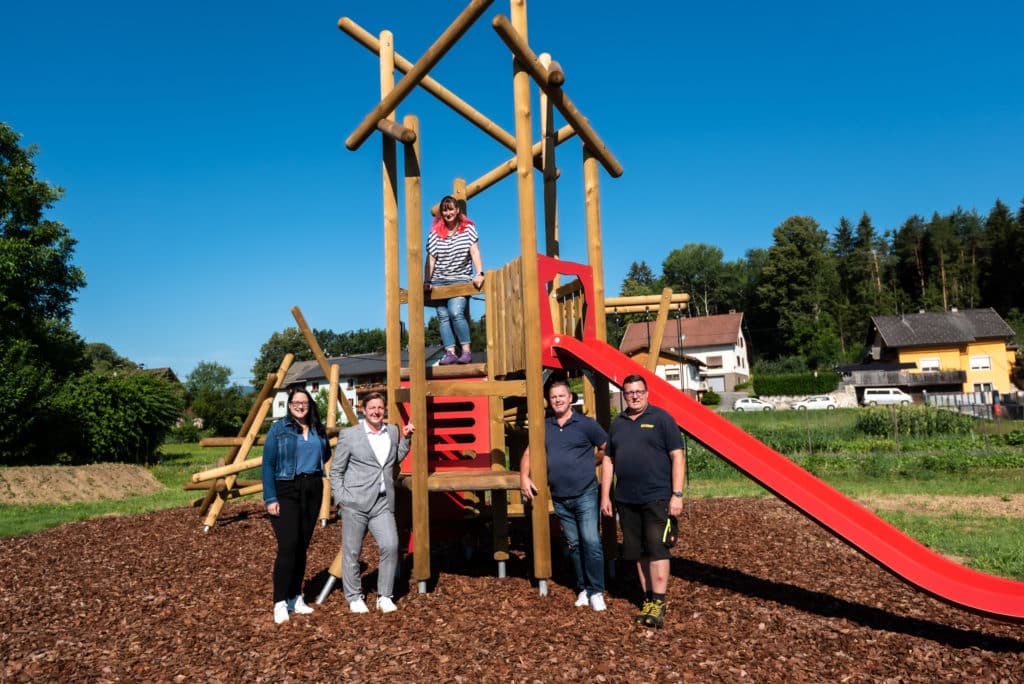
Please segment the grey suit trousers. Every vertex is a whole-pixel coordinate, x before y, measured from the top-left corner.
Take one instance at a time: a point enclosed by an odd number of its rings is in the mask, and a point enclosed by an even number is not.
[[[392,597],[394,581],[398,562],[398,537],[394,515],[390,512],[386,495],[382,493],[368,512],[358,511],[348,507],[342,507],[342,582],[346,600],[350,603],[363,598],[359,561],[360,552],[367,530],[373,535],[379,550],[379,560],[377,591],[379,597]]]

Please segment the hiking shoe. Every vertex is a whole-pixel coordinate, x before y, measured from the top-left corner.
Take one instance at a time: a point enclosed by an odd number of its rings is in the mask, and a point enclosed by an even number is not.
[[[397,607],[391,598],[386,596],[384,597],[378,597],[376,606],[378,610],[383,613],[389,613],[397,611]]]
[[[274,604],[274,623],[279,624],[289,621],[287,601],[279,601]]]
[[[599,612],[606,610],[606,605],[602,593],[596,593],[589,597],[589,603],[592,609]]]
[[[457,361],[460,364],[467,364],[472,362],[472,356],[470,350],[463,350]]]
[[[637,624],[646,625],[652,609],[654,604],[651,599],[645,599],[640,612],[634,617],[634,620]]]
[[[451,365],[459,363],[459,357],[451,352],[447,352],[441,360],[440,359],[439,365]]]
[[[306,604],[302,595],[300,594],[293,598],[291,610],[298,614],[311,614],[315,611]]]
[[[575,607],[580,607],[588,605],[589,600],[586,590],[579,591],[579,593],[577,598],[575,602]]]
[[[644,625],[648,627],[659,628],[663,628],[666,606],[665,601],[659,599],[651,600],[651,607],[644,621]]]
[[[349,608],[352,613],[368,613],[369,611],[368,607],[363,599],[359,599],[349,603]]]

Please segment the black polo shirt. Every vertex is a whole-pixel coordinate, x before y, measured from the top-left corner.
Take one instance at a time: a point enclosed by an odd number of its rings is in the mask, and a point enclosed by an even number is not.
[[[680,431],[671,416],[660,408],[648,405],[647,409],[634,420],[620,413],[611,424],[606,452],[613,460],[616,479],[615,498],[619,503],[637,504],[670,499],[672,490],[672,462],[669,452],[683,449]]]

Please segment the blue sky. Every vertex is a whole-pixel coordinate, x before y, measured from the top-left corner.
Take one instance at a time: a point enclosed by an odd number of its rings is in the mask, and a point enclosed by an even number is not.
[[[383,243],[378,135],[352,153],[342,143],[379,98],[377,58],[337,29],[337,18],[347,15],[373,34],[390,28],[399,53],[414,62],[463,8],[463,2],[275,2],[83,3],[14,1],[0,10],[5,46],[0,118],[41,148],[36,160],[40,177],[67,189],[50,216],[65,223],[79,242],[75,258],[89,279],[75,307],[74,324],[80,334],[150,367],[171,366],[182,379],[202,360],[223,363],[244,384],[261,345],[273,332],[294,324],[289,308],[298,304],[312,326],[340,331],[383,326]],[[626,169],[622,178],[601,177],[606,287],[616,293],[632,260],[646,260],[656,272],[670,250],[695,241],[718,245],[730,261],[771,244],[771,230],[791,214],[810,215],[830,231],[843,215],[855,221],[867,210],[879,230],[895,229],[910,215],[973,208],[985,215],[998,196],[1016,211],[1024,194],[1024,45],[1016,34],[1024,19],[1022,5],[1013,2],[777,3],[751,8],[745,3],[615,3],[592,0],[533,0],[529,7],[529,40],[536,52],[550,51],[567,72],[566,91]],[[398,110],[420,117],[425,206],[447,193],[455,176],[473,180],[511,156],[505,149],[419,89]],[[431,74],[508,131],[513,131],[509,54],[489,25],[509,4],[498,0]],[[496,267],[518,255],[518,223],[513,177],[470,202],[470,214],[478,223],[485,266]],[[559,148],[562,257],[583,260],[583,204],[579,141],[569,141]]]

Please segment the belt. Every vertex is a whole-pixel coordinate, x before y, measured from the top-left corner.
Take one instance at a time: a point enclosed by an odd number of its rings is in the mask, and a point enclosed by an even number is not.
[[[323,473],[319,471],[312,473],[297,473],[295,477],[297,479],[322,479]]]

